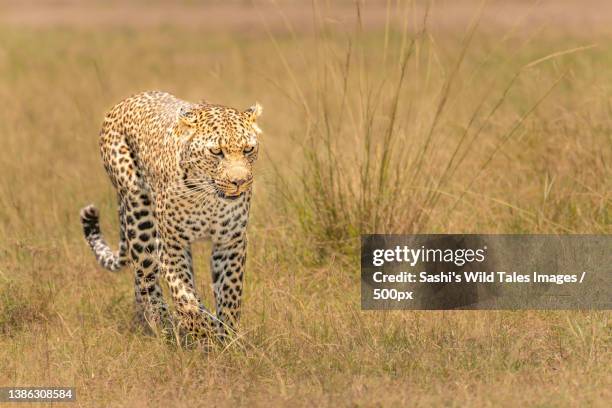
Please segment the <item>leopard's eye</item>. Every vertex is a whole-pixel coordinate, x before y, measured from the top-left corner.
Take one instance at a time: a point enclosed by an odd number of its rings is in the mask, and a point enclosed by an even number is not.
[[[243,150],[243,151],[245,154],[249,154],[253,152],[255,148],[255,146],[246,146]]]
[[[209,150],[211,154],[222,157],[223,155],[223,151],[219,148],[210,148]]]

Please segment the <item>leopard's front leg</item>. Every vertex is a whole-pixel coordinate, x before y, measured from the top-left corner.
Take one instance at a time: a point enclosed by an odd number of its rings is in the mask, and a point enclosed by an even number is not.
[[[240,317],[240,313],[241,299],[243,291],[243,283],[244,269],[246,258],[246,245],[247,243],[246,234],[243,232],[229,242],[223,242],[213,243],[211,259],[211,267],[218,323],[218,333],[223,338],[227,335],[234,332]]]
[[[205,338],[210,336],[218,325],[214,316],[202,303],[196,291],[195,286],[191,252],[189,243],[179,237],[166,233],[160,234],[159,253],[161,269],[171,292],[175,307],[180,334],[192,334],[197,338]]]

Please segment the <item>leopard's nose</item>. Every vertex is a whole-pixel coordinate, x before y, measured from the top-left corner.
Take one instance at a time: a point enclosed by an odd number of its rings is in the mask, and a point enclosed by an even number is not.
[[[230,182],[238,189],[244,184],[249,180],[245,178],[244,178],[243,179],[233,180]]]
[[[244,166],[233,166],[228,169],[227,175],[228,181],[238,190],[245,184],[249,181],[250,175],[248,169]]]

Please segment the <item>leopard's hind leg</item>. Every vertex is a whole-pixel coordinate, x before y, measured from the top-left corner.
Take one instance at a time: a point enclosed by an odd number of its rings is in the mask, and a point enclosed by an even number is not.
[[[160,269],[156,221],[154,215],[150,193],[141,190],[138,194],[131,194],[124,198],[126,209],[125,217],[127,241],[129,250],[129,256],[135,272],[134,286],[137,312],[137,316],[153,326],[165,325],[169,323],[169,313],[167,304],[164,300],[160,283]]]
[[[168,306],[164,300],[160,284],[159,261],[157,246],[157,234],[151,194],[138,169],[135,156],[127,143],[123,134],[105,126],[101,134],[101,150],[104,166],[119,196],[120,234],[122,238],[119,253],[120,263],[125,264],[129,258],[134,269],[136,320],[140,322],[147,322],[154,328],[165,327],[169,322]],[[92,205],[82,209],[83,225],[86,235],[94,239],[87,238],[98,259],[107,258],[110,250],[102,238],[97,221],[98,213]]]

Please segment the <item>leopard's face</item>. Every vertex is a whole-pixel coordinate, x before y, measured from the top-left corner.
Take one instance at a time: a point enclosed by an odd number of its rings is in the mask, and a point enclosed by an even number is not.
[[[257,158],[259,146],[258,135],[261,131],[255,122],[263,109],[257,104],[243,112],[227,107],[214,105],[202,104],[188,110],[182,110],[179,114],[179,119],[184,130],[187,135],[187,140],[181,156],[182,160],[181,165],[184,171],[183,178],[186,187],[196,192],[213,193],[224,199],[236,199],[251,189],[253,178],[253,166]]]

